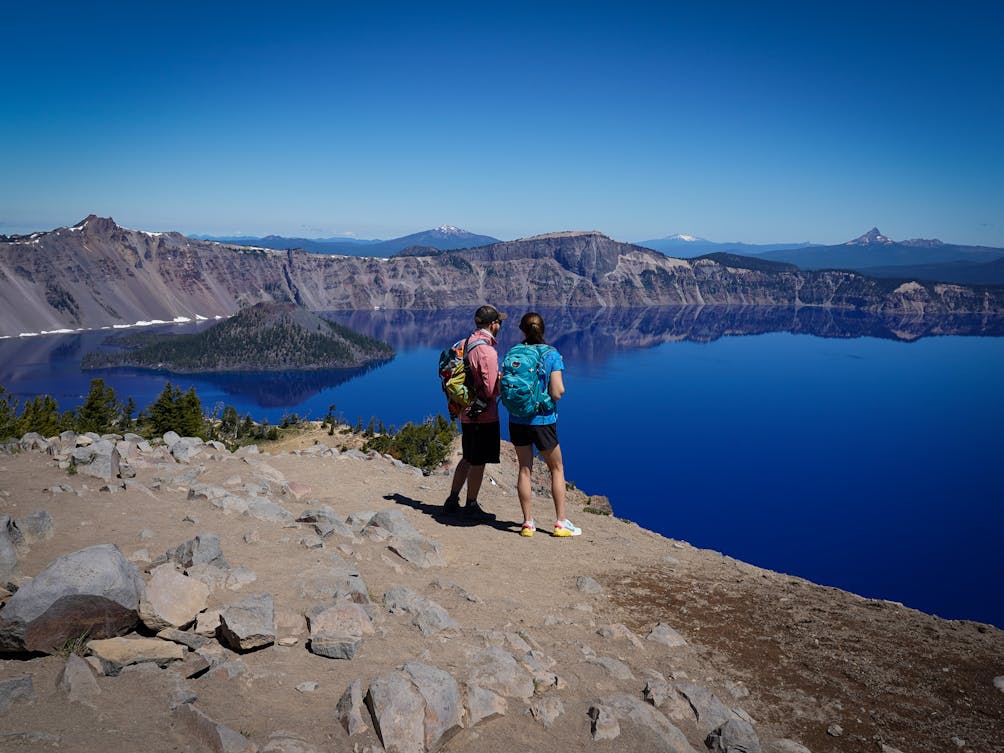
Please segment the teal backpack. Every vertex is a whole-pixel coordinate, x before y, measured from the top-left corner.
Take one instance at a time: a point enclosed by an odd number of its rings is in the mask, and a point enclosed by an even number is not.
[[[553,411],[554,404],[548,393],[541,388],[542,383],[546,385],[548,375],[544,373],[544,357],[553,347],[524,344],[517,344],[508,351],[501,365],[500,372],[500,383],[501,401],[511,416],[526,418]]]

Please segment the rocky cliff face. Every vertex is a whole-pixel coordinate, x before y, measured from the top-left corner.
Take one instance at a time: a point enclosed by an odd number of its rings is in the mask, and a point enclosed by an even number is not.
[[[607,238],[599,233],[559,233],[458,251],[384,259],[334,256],[243,247],[191,239],[176,233],[150,233],[120,228],[110,219],[91,216],[74,227],[0,240],[0,335],[129,324],[140,321],[227,316],[246,305],[262,301],[293,301],[313,310],[436,309],[467,305],[485,300],[508,307],[711,305],[818,306],[883,312],[1004,314],[1004,290],[915,282],[902,284],[868,278],[851,272],[750,269],[709,258],[681,260]]]

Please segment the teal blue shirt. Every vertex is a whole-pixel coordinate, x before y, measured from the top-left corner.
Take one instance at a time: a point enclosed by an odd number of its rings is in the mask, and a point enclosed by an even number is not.
[[[543,372],[541,386],[542,395],[548,395],[548,388],[551,373],[555,371],[564,371],[564,366],[562,356],[554,347],[545,345],[538,345],[540,349],[548,348],[543,357]],[[556,423],[557,419],[557,406],[549,412],[531,417],[517,417],[510,415],[509,420],[512,424],[529,425],[544,425]]]

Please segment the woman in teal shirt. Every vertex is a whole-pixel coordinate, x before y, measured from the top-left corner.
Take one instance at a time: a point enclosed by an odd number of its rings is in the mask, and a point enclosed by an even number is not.
[[[548,467],[551,477],[551,493],[555,508],[556,520],[552,534],[557,537],[579,536],[582,531],[567,519],[565,508],[565,481],[562,457],[557,434],[557,403],[564,393],[562,373],[564,366],[560,353],[544,341],[545,324],[542,318],[537,312],[529,312],[521,318],[519,327],[524,335],[523,344],[540,347],[543,363],[541,393],[549,395],[550,401],[536,415],[528,417],[509,416],[510,438],[515,448],[519,465],[517,491],[524,519],[521,536],[532,536],[536,530],[531,509],[531,474],[535,446]]]

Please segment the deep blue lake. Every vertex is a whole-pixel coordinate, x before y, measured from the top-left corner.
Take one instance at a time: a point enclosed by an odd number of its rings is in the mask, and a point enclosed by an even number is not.
[[[566,395],[561,404],[559,430],[568,479],[587,492],[609,496],[617,515],[664,534],[753,563],[872,597],[890,599],[946,618],[979,620],[1003,626],[1001,532],[1004,528],[1004,323],[994,318],[895,319],[809,310],[609,309],[544,312],[550,340],[564,355]],[[392,361],[371,369],[348,372],[188,376],[126,370],[79,371],[81,354],[99,348],[109,332],[0,340],[0,383],[21,399],[50,393],[63,409],[79,405],[96,375],[142,407],[150,405],[168,379],[184,389],[194,385],[207,411],[225,404],[277,424],[286,413],[320,419],[331,404],[349,422],[376,416],[388,425],[419,421],[444,409],[435,371],[438,350],[469,331],[470,312],[375,312],[331,313],[335,320],[390,342],[399,353]],[[516,323],[507,322],[500,336],[502,351],[517,340]]]

